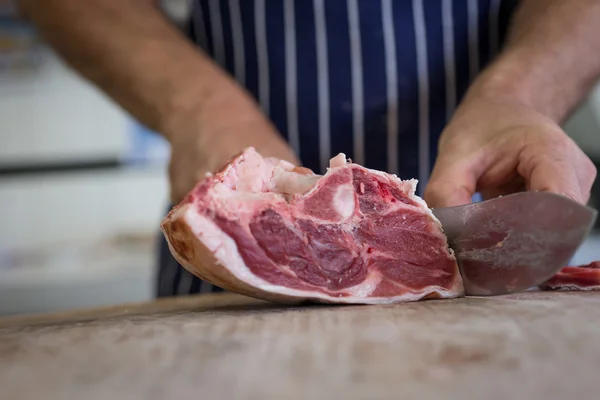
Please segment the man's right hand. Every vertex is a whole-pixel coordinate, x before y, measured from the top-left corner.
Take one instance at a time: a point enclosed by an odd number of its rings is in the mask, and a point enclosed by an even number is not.
[[[195,117],[187,119],[185,125],[168,135],[172,148],[169,176],[171,184],[171,201],[175,204],[179,203],[183,198],[207,172],[215,172],[222,168],[231,158],[249,146],[254,147],[262,156],[280,158],[299,166],[299,161],[292,150],[276,131],[274,127],[261,112],[253,100],[236,87],[228,94],[207,101]]]

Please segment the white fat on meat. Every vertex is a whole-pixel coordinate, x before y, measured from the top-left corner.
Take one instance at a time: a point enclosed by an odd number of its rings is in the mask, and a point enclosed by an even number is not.
[[[347,165],[347,159],[345,155],[346,154],[340,153],[338,155],[332,158],[331,159],[329,164],[331,169],[332,168],[342,167],[346,165]]]
[[[335,210],[339,213],[343,220],[350,218],[354,213],[356,204],[355,197],[355,192],[353,187],[350,183],[345,185],[340,185],[336,190],[334,197],[333,206]]]

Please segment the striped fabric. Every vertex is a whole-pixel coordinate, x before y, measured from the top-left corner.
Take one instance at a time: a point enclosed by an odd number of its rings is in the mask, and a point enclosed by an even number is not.
[[[323,174],[332,155],[343,152],[354,161],[369,167],[397,174],[403,179],[418,178],[420,194],[426,185],[436,154],[439,135],[472,80],[499,51],[506,33],[506,27],[518,0],[194,0],[190,36],[192,40],[226,70],[257,99],[262,109],[298,154],[305,166]],[[161,236],[158,284],[158,296],[168,296],[221,290],[194,277],[176,263]]]

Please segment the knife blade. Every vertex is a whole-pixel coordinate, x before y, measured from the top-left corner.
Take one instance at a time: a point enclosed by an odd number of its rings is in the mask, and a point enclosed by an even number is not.
[[[543,283],[556,273],[569,262],[591,230],[597,217],[597,211],[560,195],[547,192],[530,191],[517,193],[476,203],[452,207],[431,209],[441,223],[450,247],[454,250],[465,287],[465,294],[472,296],[486,296],[506,294],[525,290]]]

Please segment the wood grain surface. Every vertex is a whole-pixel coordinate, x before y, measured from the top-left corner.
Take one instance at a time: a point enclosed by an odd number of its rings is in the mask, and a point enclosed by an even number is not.
[[[571,293],[529,292],[521,294],[490,298],[469,298],[376,306],[278,306],[230,294],[201,296],[65,314],[0,319],[0,399],[258,399],[520,399],[600,399],[600,293]]]

